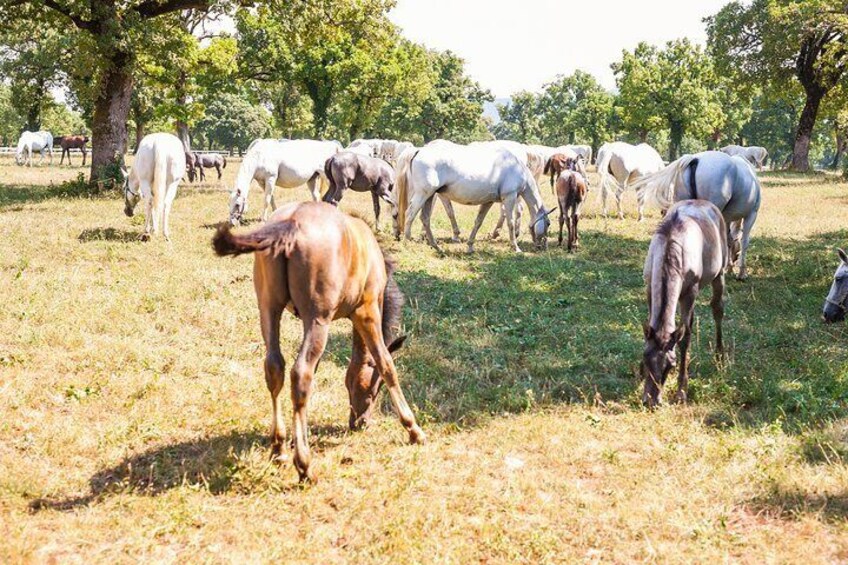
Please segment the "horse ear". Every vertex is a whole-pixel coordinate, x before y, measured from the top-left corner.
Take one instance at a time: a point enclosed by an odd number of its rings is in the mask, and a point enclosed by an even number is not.
[[[843,249],[839,248],[837,250],[839,256],[843,263],[847,264],[848,266],[848,255]]]

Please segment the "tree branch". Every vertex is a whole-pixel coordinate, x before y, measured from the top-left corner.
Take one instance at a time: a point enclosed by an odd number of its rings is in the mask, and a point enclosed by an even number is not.
[[[163,3],[158,0],[146,0],[133,8],[137,12],[144,18],[150,18],[176,11],[191,9],[206,10],[209,6],[212,0],[165,0]]]
[[[91,30],[94,24],[91,22],[73,14],[69,8],[61,5],[54,0],[43,0],[43,4],[47,7],[67,17],[80,29]]]

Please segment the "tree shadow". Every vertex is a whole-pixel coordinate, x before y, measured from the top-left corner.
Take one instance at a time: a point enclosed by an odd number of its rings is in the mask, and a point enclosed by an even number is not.
[[[554,403],[617,402],[639,409],[639,363],[643,346],[642,323],[647,316],[642,269],[649,242],[586,229],[582,235],[582,248],[572,255],[556,247],[542,253],[504,254],[487,247],[470,256],[460,251],[446,250],[445,255],[469,262],[470,280],[436,276],[423,269],[398,270],[396,276],[407,297],[404,332],[412,334],[399,361],[402,383],[423,420],[467,426],[489,416],[523,411]],[[803,240],[755,237],[749,255],[750,280],[742,283],[730,278],[724,328],[729,352],[726,360],[716,364],[713,357],[714,326],[709,306],[710,289],[701,292],[691,353],[691,399],[717,406],[728,414],[717,420],[753,426],[779,421],[790,432],[848,415],[848,352],[843,346],[846,327],[825,327],[818,318],[836,263],[830,255],[841,234],[828,233]]]
[[[238,487],[248,473],[294,473],[289,460],[278,463],[270,461],[269,436],[256,431],[235,431],[228,434],[160,446],[126,458],[116,465],[100,470],[89,478],[89,493],[79,496],[35,499],[28,504],[31,511],[51,510],[68,511],[100,502],[112,495],[129,492],[147,496],[156,496],[187,484],[202,484],[211,493],[217,495],[227,493]],[[335,448],[339,440],[351,433],[346,426],[337,425],[321,426],[312,425],[310,429],[310,447],[314,456]],[[264,469],[254,470],[255,465],[245,465],[244,461],[257,452],[269,463]],[[251,476],[246,481],[257,480],[262,476]]]
[[[86,243],[100,241],[106,241],[126,243],[130,243],[139,241],[140,232],[133,232],[116,228],[109,227],[105,228],[95,228],[83,230],[77,238],[79,242]]]
[[[753,498],[748,504],[754,513],[762,513],[778,517],[783,519],[800,520],[811,515],[819,516],[830,522],[844,522],[848,517],[848,492],[832,493],[814,493],[806,492],[800,489],[790,489],[779,487],[774,489],[769,494]]]

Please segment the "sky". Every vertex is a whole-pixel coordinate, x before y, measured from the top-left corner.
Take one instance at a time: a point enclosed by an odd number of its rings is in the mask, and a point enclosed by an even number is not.
[[[615,83],[610,64],[621,59],[622,49],[632,50],[641,41],[659,45],[676,38],[687,37],[699,43],[707,41],[703,17],[716,13],[729,0],[594,0],[578,2],[570,0],[398,0],[397,6],[390,14],[391,20],[401,27],[406,37],[432,48],[452,51],[464,58],[470,75],[500,99],[522,90],[537,91],[559,74],[569,74],[578,69],[592,73],[607,89],[615,89]]]

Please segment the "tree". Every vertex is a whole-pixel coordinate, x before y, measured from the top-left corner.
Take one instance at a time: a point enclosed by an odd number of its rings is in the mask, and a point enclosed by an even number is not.
[[[12,93],[11,88],[0,83],[0,145],[7,146],[15,145],[19,135],[24,128],[25,120],[18,112],[12,102]]]
[[[534,94],[527,91],[523,91],[513,95],[510,101],[506,104],[497,106],[501,121],[493,127],[493,132],[496,138],[534,144],[539,143],[542,131],[538,97]]]
[[[208,103],[206,114],[197,124],[197,129],[210,143],[229,150],[246,148],[252,141],[258,138],[268,137],[272,134],[271,117],[267,111],[260,106],[251,104],[242,96],[234,94],[223,94],[219,98],[212,100]]]
[[[753,99],[751,109],[751,119],[742,127],[741,136],[746,144],[763,146],[768,150],[772,163],[779,165],[792,155],[794,143],[793,129],[797,123],[797,118],[804,104],[802,95],[796,95],[791,91],[780,94],[771,91],[767,91],[758,95]]]
[[[724,118],[715,93],[716,83],[712,61],[699,46],[695,46],[687,39],[668,42],[662,50],[641,42],[632,53],[625,51],[621,62],[612,65],[620,93],[620,106],[623,111],[624,123],[644,140],[649,132],[664,125],[669,131],[669,159],[677,159],[684,135],[705,138],[716,129],[716,125]]]
[[[115,177],[127,147],[127,125],[133,88],[133,70],[138,52],[151,43],[149,34],[157,32],[157,22],[162,16],[188,9],[210,9],[218,0],[136,0],[121,2],[110,0],[38,0],[27,2],[16,0],[0,0],[0,25],[20,25],[23,21],[35,26],[77,30],[73,39],[77,53],[92,70],[92,141],[91,184],[102,178]]]
[[[794,80],[803,88],[804,104],[797,121],[793,145],[792,168],[802,171],[810,170],[810,146],[820,107],[826,95],[837,86],[848,68],[848,36],[848,5],[840,0],[754,0],[749,6],[739,1],[731,2],[715,15],[706,20],[710,50],[715,55],[722,73],[735,78],[737,85],[754,84],[769,84],[778,89],[787,89]]]

